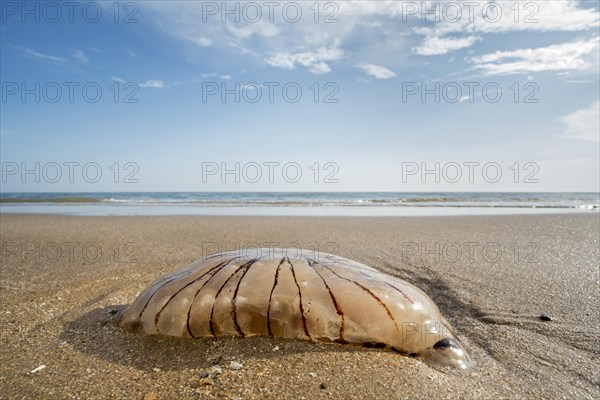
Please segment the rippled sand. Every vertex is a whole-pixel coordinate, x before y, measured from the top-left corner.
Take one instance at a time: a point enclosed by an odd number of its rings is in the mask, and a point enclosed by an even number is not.
[[[0,300],[1,304],[0,393],[1,398],[41,397],[48,398],[296,398],[599,398],[600,329],[598,322],[600,223],[598,214],[541,216],[368,218],[262,217],[85,217],[2,215],[0,221],[2,259]],[[274,245],[333,252],[396,275],[419,286],[432,297],[478,364],[474,372],[466,375],[436,371],[418,360],[379,350],[269,338],[198,340],[138,336],[122,332],[111,322],[113,310],[131,302],[152,280],[206,254],[239,248]],[[554,320],[540,321],[542,312]]]

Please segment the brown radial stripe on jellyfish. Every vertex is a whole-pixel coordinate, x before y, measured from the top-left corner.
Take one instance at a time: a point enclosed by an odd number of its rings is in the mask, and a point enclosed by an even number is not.
[[[191,329],[190,323],[191,313],[192,308],[195,301],[199,294],[202,290],[218,272],[228,265],[238,257],[234,257],[226,262],[221,268],[212,272],[210,277],[206,280],[196,292],[191,302],[187,312],[187,320],[186,325],[188,332],[192,338],[196,338]]]
[[[209,322],[210,331],[213,336],[216,337],[214,330],[213,318],[214,316],[215,302],[219,295],[232,277],[236,275],[241,269],[246,269],[250,266],[259,259],[253,259],[242,265],[237,268],[225,281],[221,286],[217,292],[214,299],[211,310]]]
[[[369,289],[363,285],[351,279],[342,276],[337,273],[331,268],[323,264],[317,262],[315,263],[322,266],[329,271],[339,278],[355,284],[367,293],[381,305],[385,310],[388,316],[392,321],[398,332],[400,331],[396,321],[391,312],[385,303],[374,293]]]
[[[250,268],[258,259],[254,259],[244,265],[245,267],[244,271],[241,276],[237,283],[235,291],[231,301],[232,309],[231,313],[235,328],[238,333],[243,338],[245,335],[238,323],[237,319],[236,304],[237,295],[239,290],[240,284],[242,280]]]
[[[158,292],[163,288],[173,281],[187,277],[191,275],[201,268],[199,264],[196,268],[191,268],[185,272],[185,274],[181,271],[177,271],[171,278],[163,282],[156,282],[157,287],[152,293],[149,297],[141,311],[140,310],[139,318],[141,318],[144,312],[151,301]],[[228,261],[230,262],[240,257],[239,256],[231,259]]]
[[[315,272],[319,276],[328,292],[332,301],[337,314],[340,316],[340,321],[339,338],[335,341],[342,344],[348,343],[344,338],[344,334],[345,320],[344,315],[331,289],[322,275],[318,272],[316,268],[314,268],[314,264],[316,264],[316,261],[311,259],[306,258],[308,264]]]
[[[398,292],[408,301],[412,304],[414,304],[414,303],[411,298],[409,298],[407,294],[403,291],[397,287],[393,285],[388,282],[384,282],[384,283]],[[371,279],[375,278],[371,275],[367,274],[366,273],[362,271],[358,271],[360,274],[370,279]]]
[[[307,327],[306,316],[305,318],[304,310],[302,302],[302,297],[301,290],[296,278],[296,274],[295,273],[293,264],[290,262],[289,258],[286,257],[287,262],[290,266],[295,285],[296,285],[298,291],[299,299],[299,306],[300,312],[302,319],[304,332],[306,336],[310,339],[312,339]]]
[[[276,287],[277,286],[279,273],[281,266],[285,260],[285,257],[280,260],[280,261],[276,269],[276,271],[274,279],[274,283],[270,293],[268,306],[267,313],[267,328],[269,336],[273,336],[272,330],[271,327],[270,315],[271,311],[271,305],[273,293]]]
[[[208,271],[202,274],[197,278],[185,285],[172,295],[158,312],[156,313],[154,322],[158,332],[160,332],[158,328],[158,324],[161,313],[162,313],[173,299],[175,297],[185,289],[198,281],[208,274],[221,268],[229,262],[224,262],[215,266]]]

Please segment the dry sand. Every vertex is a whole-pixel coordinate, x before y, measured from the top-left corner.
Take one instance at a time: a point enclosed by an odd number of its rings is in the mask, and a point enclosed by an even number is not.
[[[0,398],[193,398],[339,399],[440,398],[547,398],[551,399],[600,398],[598,299],[599,295],[600,227],[598,214],[584,215],[398,218],[222,217],[90,217],[1,215],[0,231],[2,240]],[[151,281],[211,252],[249,246],[267,246],[274,243],[328,251],[362,262],[412,282],[428,293],[451,323],[464,346],[477,361],[477,369],[466,375],[435,370],[418,360],[387,351],[269,338],[182,339],[138,336],[123,332],[112,323],[110,311],[131,302]],[[553,321],[541,321],[541,312],[553,317]],[[232,362],[241,363],[241,369],[232,368]],[[31,372],[43,364],[46,368]]]

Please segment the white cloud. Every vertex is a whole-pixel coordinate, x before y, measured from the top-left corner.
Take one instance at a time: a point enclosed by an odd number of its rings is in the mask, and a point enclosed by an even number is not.
[[[166,87],[170,89],[171,87],[181,85],[181,82],[175,82],[168,86],[161,80],[147,80],[147,81],[136,84],[141,88],[152,88],[159,89],[164,88]],[[127,82],[123,79],[119,77],[113,77],[112,76],[111,81],[120,83],[122,84]]]
[[[164,82],[161,80],[147,80],[147,81],[143,83],[139,83],[139,87],[144,88],[164,88],[165,86]]]
[[[562,117],[558,120],[566,125],[564,137],[566,138],[590,141],[596,142],[600,142],[600,100],[593,103],[587,108],[582,109]]]
[[[476,36],[460,37],[444,37],[430,36],[425,38],[425,39],[419,46],[413,47],[413,51],[420,55],[440,55],[445,54],[451,51],[457,50],[468,47],[469,47],[481,38]]]
[[[31,59],[41,60],[42,61],[63,62],[67,61],[66,59],[59,57],[38,52],[34,50],[28,48],[16,47],[21,53]]]
[[[210,78],[217,77],[223,80],[228,80],[232,79],[232,76],[227,74],[222,74],[214,72],[210,73],[202,73],[201,76],[203,78]]]
[[[205,47],[211,46],[214,43],[209,38],[203,37],[189,37],[188,40],[198,45],[198,46]]]
[[[359,21],[358,24],[367,28],[377,28],[382,26],[382,23],[379,21]]]
[[[257,88],[263,87],[261,86],[263,85],[255,84],[244,84],[241,88],[241,90],[249,90],[253,91],[258,89]]]
[[[127,50],[128,55],[132,57],[133,58],[137,58],[139,57],[138,54],[131,50]]]
[[[600,20],[597,8],[579,0],[566,0],[541,2],[511,1],[492,2],[487,0],[477,2],[459,1],[454,2],[422,1],[335,1],[335,7],[322,8],[324,3],[320,3],[319,24],[314,23],[314,5],[310,2],[294,2],[302,7],[302,17],[296,24],[284,20],[282,10],[283,4],[276,5],[272,16],[267,7],[258,2],[263,16],[255,23],[244,22],[243,7],[239,24],[235,22],[236,15],[222,15],[224,2],[217,4],[217,14],[206,15],[201,2],[144,2],[139,6],[155,16],[156,25],[165,33],[183,41],[203,47],[210,46],[251,59],[263,59],[269,64],[278,68],[293,69],[301,66],[318,75],[331,71],[331,60],[317,59],[316,49],[331,47],[331,38],[338,38],[345,46],[345,50],[338,49],[338,60],[343,57],[351,66],[363,60],[374,60],[383,65],[402,65],[411,56],[410,49],[416,54],[428,56],[446,54],[462,49],[472,50],[477,42],[493,53],[497,42],[489,41],[492,35],[514,32],[570,32],[596,30]],[[433,22],[434,17],[422,11],[436,6],[440,8],[441,22]],[[457,22],[452,20],[451,12],[454,6],[446,8],[447,4],[458,4],[462,14]],[[486,7],[490,12],[499,6],[501,18],[495,22],[485,13]],[[324,24],[326,17],[337,19],[336,23]],[[185,54],[186,59],[198,59],[192,54]],[[417,6],[417,13],[407,12]],[[505,43],[514,43],[512,36]],[[523,48],[532,46],[523,43]]]
[[[388,79],[396,77],[396,73],[382,66],[371,64],[364,63],[356,66],[361,69],[368,75],[377,79]]]
[[[231,24],[227,25],[228,30],[232,33],[238,38],[242,38],[243,39],[248,38],[254,35],[265,37],[272,37],[276,36],[280,33],[280,29],[275,24],[269,23],[265,19],[261,19],[254,23],[248,23],[239,27]]]
[[[473,57],[469,60],[475,64],[474,68],[480,69],[489,75],[522,73],[548,71],[558,71],[581,70],[589,68],[591,63],[587,58],[597,53],[600,44],[599,37],[588,39],[581,39],[571,42],[553,45],[546,47],[531,49],[521,49],[510,51],[499,51],[481,56]]]
[[[281,52],[265,59],[268,64],[275,67],[286,69],[294,69],[297,64],[305,67],[311,72],[318,75],[330,72],[332,68],[325,62],[338,61],[344,56],[344,50],[339,47],[339,41],[336,41],[332,47],[320,47],[313,51],[308,51],[295,53]]]
[[[83,63],[87,63],[90,61],[90,57],[85,54],[82,50],[76,49],[72,51],[73,55],[74,58],[79,61]]]
[[[424,37],[421,44],[412,49],[420,55],[435,55],[472,46],[475,42],[485,34],[494,33],[533,31],[541,32],[554,31],[581,31],[596,28],[600,22],[598,11],[591,8],[581,8],[578,0],[562,0],[560,1],[534,2],[507,1],[495,2],[471,2],[471,6],[464,2],[451,2],[460,5],[458,14],[456,6],[445,7],[443,2],[428,2],[417,4],[418,9],[413,18],[427,18],[428,22],[434,20],[434,15],[421,14],[424,9],[430,10],[438,7],[437,15],[441,20],[432,27],[416,27],[414,32]]]

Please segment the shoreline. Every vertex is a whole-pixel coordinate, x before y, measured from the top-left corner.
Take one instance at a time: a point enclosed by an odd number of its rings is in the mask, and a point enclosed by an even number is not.
[[[524,215],[410,217],[110,216],[99,217],[27,214],[1,214],[2,268],[0,299],[3,305],[0,365],[0,397],[73,398],[79,396],[113,397],[200,398],[417,398],[598,398],[600,375],[596,363],[600,350],[596,300],[600,229],[596,213]],[[456,374],[435,370],[416,359],[385,351],[264,337],[189,340],[163,337],[146,337],[123,332],[112,323],[109,311],[128,304],[155,279],[213,252],[276,242],[338,254],[411,282],[429,294],[478,365],[471,374]],[[541,312],[551,316],[553,321],[540,321]],[[232,362],[243,365],[238,370]]]
[[[262,215],[198,215],[194,214],[158,215],[117,215],[113,214],[107,215],[83,215],[51,213],[6,213],[0,212],[0,217],[35,217],[78,218],[105,219],[130,218],[136,219],[151,218],[192,218],[190,219],[219,218],[233,219],[240,218],[261,218],[266,217],[276,219],[286,218],[301,219],[320,219],[324,218],[339,219],[363,219],[367,218],[380,219],[406,219],[421,218],[425,219],[434,218],[505,218],[503,217],[514,218],[544,217],[553,216],[563,217],[578,216],[598,217],[600,221],[600,211],[590,211],[570,212],[562,210],[550,213],[512,214],[470,214],[448,215],[356,215],[273,215],[266,216]]]
[[[457,207],[445,206],[427,207],[371,206],[363,207],[355,206],[337,207],[333,206],[321,207],[296,207],[246,206],[242,207],[232,206],[225,207],[215,206],[101,206],[82,205],[76,206],[52,205],[44,206],[0,205],[0,215],[51,215],[90,216],[222,216],[242,217],[251,216],[276,217],[280,216],[299,217],[410,217],[433,216],[491,216],[504,215],[508,216],[527,215],[593,214],[600,215],[600,208],[523,207]]]

